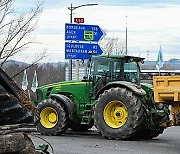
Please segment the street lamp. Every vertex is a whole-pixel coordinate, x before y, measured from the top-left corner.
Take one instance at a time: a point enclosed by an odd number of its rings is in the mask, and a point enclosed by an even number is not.
[[[72,6],[72,3],[70,7],[66,7],[71,11],[70,14],[70,23],[72,23],[73,19],[72,15],[74,10],[81,7],[86,6],[90,6],[99,5],[97,4],[85,4],[77,6]],[[69,60],[69,80],[72,80],[72,60]],[[79,65],[79,61],[77,60],[76,66]],[[76,72],[79,71],[79,66],[77,70],[77,66],[76,68]]]
[[[71,7],[66,7],[71,11],[70,16],[70,23],[72,23],[72,14],[73,10],[74,10],[81,7],[86,6],[90,6],[99,5],[97,4],[85,4],[77,6],[72,6],[72,5],[71,3]]]

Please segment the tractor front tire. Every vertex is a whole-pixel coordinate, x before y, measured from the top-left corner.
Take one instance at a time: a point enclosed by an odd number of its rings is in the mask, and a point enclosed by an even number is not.
[[[38,114],[40,118],[40,122],[37,124],[37,128],[40,133],[44,135],[60,135],[66,132],[69,127],[69,120],[67,111],[64,105],[59,102],[55,99],[53,99],[49,98],[49,99],[44,100],[40,103],[38,104],[37,108]]]
[[[139,97],[133,92],[125,88],[110,88],[109,90],[105,90],[103,94],[100,95],[98,99],[95,103],[94,116],[95,125],[102,135],[103,136],[109,139],[113,139],[120,140],[118,139],[129,140],[136,139],[136,138],[143,128],[144,122],[145,121],[143,104]]]

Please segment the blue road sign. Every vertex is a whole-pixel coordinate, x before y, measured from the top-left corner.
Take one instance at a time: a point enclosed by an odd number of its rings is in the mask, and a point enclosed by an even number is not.
[[[103,51],[102,50],[98,44],[90,43],[79,43],[65,42],[65,59],[89,59],[90,57],[89,53],[95,54],[99,54],[99,55],[103,53]]]
[[[65,40],[78,41],[93,41],[98,42],[104,35],[104,33],[102,29],[97,25],[92,25],[76,24],[70,24],[66,23],[65,26]]]

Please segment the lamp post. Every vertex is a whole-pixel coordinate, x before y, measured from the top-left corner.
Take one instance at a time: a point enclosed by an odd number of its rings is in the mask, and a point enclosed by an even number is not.
[[[72,6],[72,3],[70,7],[66,7],[70,10],[70,22],[71,24],[73,20],[73,16],[71,15],[73,15],[73,11],[78,8],[85,6],[90,6],[99,5],[97,4],[85,4],[77,6]],[[72,60],[69,60],[69,80],[72,80]],[[77,60],[76,63],[76,79],[79,79],[79,60]]]
[[[126,56],[128,51],[127,44],[127,15],[126,18],[126,50],[125,54]]]

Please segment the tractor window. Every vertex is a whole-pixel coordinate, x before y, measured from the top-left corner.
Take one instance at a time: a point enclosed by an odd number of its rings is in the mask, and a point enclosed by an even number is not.
[[[91,73],[94,75],[99,75],[104,76],[108,71],[109,73],[110,67],[110,62],[107,60],[109,59],[101,58],[98,59],[96,58],[98,60],[92,61],[91,69]]]
[[[124,66],[124,77],[125,81],[134,82],[132,83],[137,83],[139,80],[139,68],[136,62],[127,62],[129,63],[125,63]]]
[[[119,76],[122,76],[121,70],[122,66],[122,60],[110,58],[106,58],[98,57],[99,58],[94,58],[92,61],[91,66],[91,70],[90,74],[91,74],[97,78],[102,77],[106,77],[106,80],[109,81],[121,80],[123,78]]]
[[[97,74],[101,75],[105,73],[105,72],[109,72],[110,63],[108,62],[104,62],[106,63],[99,63],[99,65],[97,65]]]

